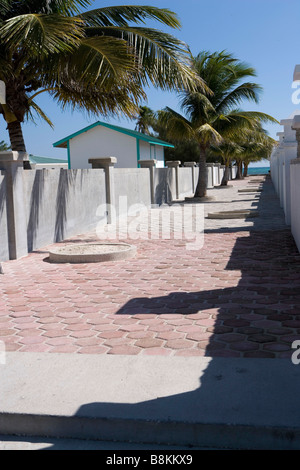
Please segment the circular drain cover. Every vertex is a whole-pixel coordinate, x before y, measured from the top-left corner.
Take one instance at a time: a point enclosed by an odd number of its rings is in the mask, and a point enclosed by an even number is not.
[[[133,257],[136,253],[136,247],[123,243],[87,243],[85,244],[68,244],[53,248],[49,253],[49,261],[56,263],[92,263],[110,261],[117,261]]]
[[[243,219],[247,217],[256,217],[260,214],[256,211],[246,210],[233,210],[231,211],[226,211],[211,213],[209,213],[207,217],[211,219],[235,219],[235,218],[239,219]]]

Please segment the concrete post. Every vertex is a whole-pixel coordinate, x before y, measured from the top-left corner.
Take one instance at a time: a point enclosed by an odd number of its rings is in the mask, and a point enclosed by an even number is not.
[[[167,161],[166,164],[168,168],[174,168],[175,170],[176,191],[176,199],[179,199],[179,177],[178,172],[179,166],[181,163],[181,161]]]
[[[195,172],[194,168],[196,167],[196,163],[194,162],[184,162],[184,166],[186,167],[190,167],[192,172],[192,191],[194,194],[195,190]]]
[[[139,164],[141,168],[149,168],[150,178],[150,185],[151,203],[153,205],[155,205],[155,200],[154,181],[154,170],[156,166],[157,160],[150,159],[152,160],[139,160],[138,163]]]
[[[220,173],[221,163],[216,163],[214,164],[216,168],[217,166],[217,185],[220,185],[221,181],[220,180]]]
[[[105,157],[101,158],[92,158],[87,161],[92,165],[92,169],[104,169],[105,175],[105,188],[106,194],[107,216],[107,223],[111,224],[115,221],[113,216],[116,212],[111,209],[116,207],[115,202],[114,176],[114,171],[113,173],[114,166],[117,162],[117,157]]]
[[[5,176],[6,180],[6,193],[7,215],[8,238],[9,248],[9,258],[12,260],[17,259],[28,254],[27,231],[26,211],[25,209],[23,183],[23,162],[28,160],[28,154],[23,152],[11,151],[7,151],[3,152],[0,152],[0,168]]]
[[[300,158],[300,115],[295,115],[292,124],[292,129],[296,131],[297,149],[297,158]]]
[[[207,163],[206,166],[208,170],[208,183],[207,187],[209,188],[213,188],[215,185],[214,168],[214,163]],[[210,174],[211,172],[211,178],[209,178]],[[209,170],[210,167],[210,172]]]

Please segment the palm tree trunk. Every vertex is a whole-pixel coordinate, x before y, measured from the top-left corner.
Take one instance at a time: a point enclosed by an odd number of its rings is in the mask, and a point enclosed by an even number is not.
[[[202,145],[200,145],[199,167],[199,173],[197,185],[194,197],[204,197],[206,196],[207,186],[207,174],[206,159],[207,147]]]
[[[248,173],[248,166],[249,164],[245,162],[244,163],[244,168],[243,177],[247,177]]]
[[[230,164],[231,162],[230,157],[229,157],[225,155],[224,156],[225,169],[224,174],[221,182],[221,186],[227,186],[228,182],[230,178]]]
[[[243,163],[242,161],[237,161],[237,170],[236,179],[242,179],[243,177],[242,171]]]
[[[25,152],[26,152],[26,148],[22,130],[21,123],[20,121],[12,121],[14,122],[9,122],[7,125],[11,146],[12,151]],[[24,169],[31,169],[30,162],[28,161],[24,161]]]
[[[223,177],[221,182],[221,186],[227,186],[229,180],[230,170],[229,166],[229,162],[226,162],[225,165],[225,169]]]

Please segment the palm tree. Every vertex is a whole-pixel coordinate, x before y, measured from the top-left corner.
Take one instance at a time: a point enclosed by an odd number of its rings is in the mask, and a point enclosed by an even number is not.
[[[10,145],[9,145],[3,140],[1,141],[0,142],[0,151],[7,151],[11,149]]]
[[[225,166],[225,170],[221,182],[221,186],[227,186],[229,180],[230,174],[230,167],[233,161],[238,161],[243,152],[243,148],[237,142],[233,140],[223,140],[219,146],[211,146],[209,153],[213,156],[216,157],[220,156],[222,159]]]
[[[259,126],[256,131],[249,133],[248,138],[242,143],[243,151],[241,157],[244,167],[243,173],[243,177],[246,177],[248,173],[248,167],[251,162],[255,162],[263,160],[268,160],[270,157],[274,146],[278,145],[277,141],[269,136],[266,130]]]
[[[155,127],[156,122],[156,118],[155,114],[152,109],[146,106],[140,106],[138,112],[136,116],[137,122],[135,128],[136,131],[149,135],[151,135],[150,127],[151,128]]]
[[[169,107],[160,112],[160,118],[166,127],[169,135],[182,140],[188,140],[192,139],[198,142],[200,154],[199,159],[199,178],[194,197],[205,197],[207,184],[206,175],[206,162],[209,150],[212,145],[220,146],[225,140],[229,140],[240,131],[246,129],[253,129],[258,122],[268,121],[277,122],[274,118],[263,113],[251,111],[242,111],[237,106],[244,100],[258,102],[261,87],[255,83],[244,81],[246,78],[255,76],[255,70],[244,63],[237,60],[230,54],[224,51],[211,53],[204,51],[193,57],[193,64],[198,76],[204,80],[208,88],[206,91],[199,87],[195,90],[185,90],[180,93],[182,114],[176,112]]]
[[[94,0],[0,0],[0,79],[6,83],[6,104],[1,106],[0,110],[7,124],[12,150],[26,151],[21,124],[28,118],[34,119],[35,112],[52,126],[50,120],[35,101],[40,93],[47,92],[64,108],[84,110],[91,114],[114,115],[122,113],[132,118],[136,112],[138,104],[145,96],[144,89],[149,83],[166,90],[194,87],[196,77],[191,68],[190,53],[187,46],[172,35],[144,26],[147,19],[155,20],[173,29],[179,28],[180,23],[175,13],[165,9],[148,6],[125,6],[107,7],[86,11]]]

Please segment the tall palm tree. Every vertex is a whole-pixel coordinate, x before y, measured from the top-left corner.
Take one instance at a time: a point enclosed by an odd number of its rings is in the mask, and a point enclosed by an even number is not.
[[[94,0],[0,0],[0,79],[6,83],[6,104],[1,106],[0,110],[7,124],[12,150],[26,151],[21,125],[25,119],[34,118],[35,112],[51,125],[51,121],[39,107],[35,100],[40,93],[47,92],[64,108],[68,106],[74,109],[84,110],[92,114],[112,115],[122,113],[132,118],[141,99],[145,98],[144,87],[149,84],[165,89],[180,89],[184,87],[193,87],[196,77],[191,68],[190,53],[187,46],[170,34],[145,26],[145,20],[150,19],[155,20],[173,29],[179,28],[180,24],[176,14],[169,10],[150,6],[127,6],[105,7],[87,11]]]
[[[212,156],[216,157],[220,156],[222,159],[225,166],[225,170],[221,182],[221,186],[227,186],[230,176],[230,166],[233,161],[238,161],[241,156],[243,151],[243,147],[237,142],[234,139],[228,140],[223,139],[223,140],[219,146],[212,145],[209,152]],[[241,136],[236,136],[239,137]]]
[[[156,119],[156,117],[154,111],[150,108],[146,106],[140,106],[138,112],[136,116],[137,122],[135,128],[136,131],[149,135],[151,134],[151,128],[155,127]]]
[[[243,150],[241,157],[243,164],[244,168],[243,173],[243,177],[246,177],[248,173],[248,167],[251,162],[257,162],[263,160],[268,160],[270,157],[274,146],[278,145],[277,141],[269,136],[266,130],[260,126],[253,132],[249,133],[248,138],[244,140],[242,144]]]
[[[193,64],[198,76],[204,79],[208,89],[204,91],[202,86],[195,90],[185,90],[180,93],[182,114],[176,112],[169,107],[160,112],[160,118],[166,127],[170,136],[183,140],[188,140],[192,139],[198,142],[200,151],[199,164],[199,178],[195,193],[195,197],[205,197],[207,184],[206,173],[206,160],[211,145],[220,146],[224,140],[228,140],[239,131],[246,128],[253,129],[257,123],[266,121],[277,122],[274,118],[264,113],[249,111],[242,111],[238,107],[243,100],[248,100],[258,103],[261,90],[260,85],[245,80],[249,77],[255,77],[255,69],[236,59],[230,54],[225,51],[211,53],[204,51],[193,57]]]

